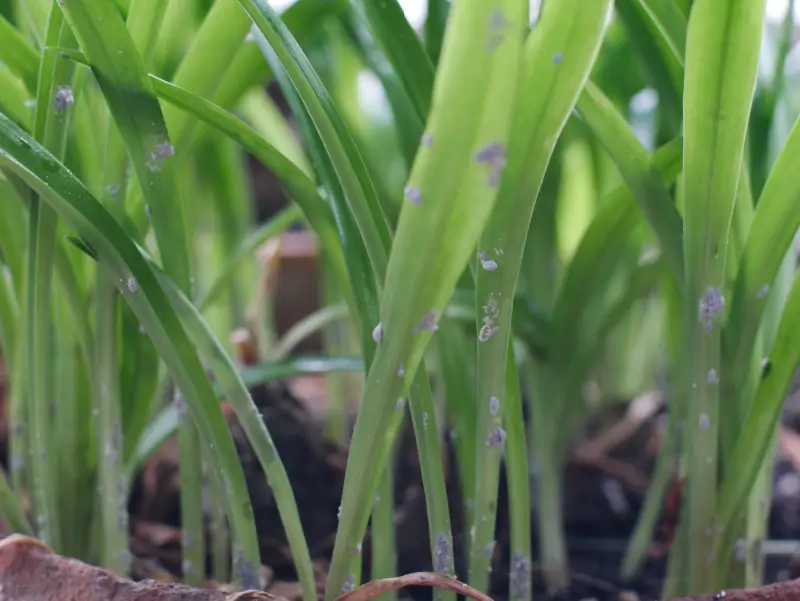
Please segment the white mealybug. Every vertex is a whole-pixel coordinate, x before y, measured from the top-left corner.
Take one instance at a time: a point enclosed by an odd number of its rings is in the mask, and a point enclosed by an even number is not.
[[[490,447],[497,447],[503,445],[506,439],[507,435],[504,429],[498,427],[491,430],[488,436],[486,441],[486,445]]]
[[[415,187],[409,186],[404,187],[404,196],[409,199],[412,204],[419,205],[421,201],[421,194],[420,189]]]
[[[54,96],[53,105],[54,108],[57,113],[61,113],[74,104],[74,96],[70,87],[66,86],[62,86],[57,88]]]

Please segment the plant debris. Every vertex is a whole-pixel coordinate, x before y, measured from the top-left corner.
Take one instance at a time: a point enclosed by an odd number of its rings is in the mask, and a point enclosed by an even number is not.
[[[253,590],[230,594],[217,589],[198,589],[178,584],[149,580],[135,582],[117,576],[111,572],[76,560],[55,554],[41,541],[25,536],[14,534],[0,541],[0,591],[3,599],[12,599],[16,601],[72,601],[76,599],[83,601],[248,601],[286,600],[269,593]]]

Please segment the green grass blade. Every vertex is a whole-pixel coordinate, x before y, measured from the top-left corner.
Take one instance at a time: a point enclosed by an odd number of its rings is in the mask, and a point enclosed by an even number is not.
[[[246,92],[257,86],[265,84],[271,78],[271,71],[255,41],[246,41],[237,54],[226,71],[213,98],[215,103],[227,109],[233,108]],[[309,37],[325,20],[346,10],[348,5],[348,0],[333,0],[322,2],[315,0],[298,0],[281,14],[281,19],[299,42]]]
[[[397,0],[388,0],[379,4],[371,0],[357,0],[351,3],[359,17],[367,22],[372,33],[399,77],[420,121],[424,123],[429,113],[434,79],[433,66],[418,36],[405,17],[403,10]]]
[[[398,73],[389,62],[370,31],[353,20],[342,17],[343,25],[347,34],[352,38],[352,42],[366,66],[379,78],[395,120],[395,129],[400,147],[408,169],[413,163],[413,159],[423,133],[424,121],[415,110],[405,87]]]
[[[443,454],[440,441],[436,410],[431,392],[429,375],[422,365],[416,375],[409,394],[409,408],[412,419],[421,471],[423,490],[425,495],[431,550],[434,571],[455,577],[454,553],[445,477],[442,460]],[[436,590],[433,596],[438,601],[450,600],[455,601],[455,595],[442,590]]]
[[[551,349],[556,364],[569,361],[579,349],[579,329],[575,325],[582,323],[585,306],[584,297],[593,298],[596,290],[609,278],[623,246],[641,217],[638,207],[628,187],[622,185],[608,195],[583,237],[567,268],[555,302],[552,320],[553,331]],[[648,169],[658,173],[664,185],[668,185],[675,180],[681,170],[682,140],[678,139],[665,145],[657,151],[650,160]]]
[[[729,567],[734,543],[732,527],[744,508],[753,484],[769,450],[780,415],[784,400],[796,375],[797,366],[800,362],[800,276],[796,276],[786,301],[774,343],[769,353],[754,400],[742,425],[742,431],[747,433],[738,439],[719,493],[716,511],[716,523],[714,551],[718,560],[717,584],[725,581],[724,569]]]
[[[34,92],[37,88],[37,76],[39,68],[39,55],[33,45],[29,43],[25,36],[0,14],[0,59],[11,71],[22,79],[30,92]]]
[[[18,533],[30,536],[34,536],[34,531],[28,521],[24,511],[20,503],[20,498],[12,489],[8,482],[4,471],[0,468],[0,514],[13,533]]]
[[[120,372],[120,390],[125,391],[125,398],[121,408],[123,436],[122,463],[126,463],[153,414],[153,406],[155,401],[160,399],[158,392],[159,376],[162,371],[157,351],[150,340],[141,332],[139,322],[135,315],[128,307],[123,305],[119,308],[122,314],[120,332],[121,345]]]
[[[146,65],[150,63],[156,47],[156,43],[164,21],[164,17],[168,4],[159,0],[132,0],[126,21],[126,25]]]
[[[669,136],[679,134],[682,117],[682,105],[683,75],[682,60],[678,61],[672,53],[668,43],[638,0],[619,0],[615,3],[617,15],[624,27],[633,50],[640,59],[646,79],[655,89],[658,95],[658,127],[660,131],[667,131]],[[631,68],[627,63],[622,61],[614,68],[618,70]]]
[[[396,538],[394,473],[392,469],[385,469],[381,477],[372,509],[370,529],[371,537],[371,570],[370,577],[374,580],[397,577],[397,551]],[[390,591],[378,597],[378,601],[396,601],[398,594],[394,591]],[[354,575],[353,583],[358,579],[359,575]]]
[[[237,0],[219,0],[212,5],[198,32],[193,36],[191,45],[172,79],[173,83],[201,97],[211,97],[217,88],[222,77],[241,46],[252,22]],[[195,123],[188,114],[181,111],[176,107],[169,106],[164,108],[164,116],[177,149],[187,153],[191,148],[191,139]]]
[[[287,75],[277,56],[261,33],[256,31],[254,35],[274,73],[278,84],[297,122],[301,134],[307,145],[309,157],[317,179],[326,193],[328,202],[333,214],[346,263],[348,279],[338,281],[346,299],[352,298],[351,308],[353,321],[357,324],[362,348],[367,364],[371,363],[375,344],[371,334],[373,325],[379,320],[377,281],[382,279],[383,273],[376,274],[375,267],[371,262],[363,239],[360,234],[355,217],[351,212],[343,189],[322,139],[314,126],[298,92]]]
[[[237,267],[260,246],[267,240],[278,235],[302,219],[303,215],[300,205],[293,204],[283,209],[245,238],[228,258],[216,277],[212,281],[205,292],[198,297],[196,304],[201,311],[213,305],[231,278],[235,275]]]
[[[407,186],[407,201],[402,209],[381,300],[381,323],[376,325],[374,336],[380,343],[368,376],[348,458],[341,514],[326,591],[328,601],[338,596],[355,567],[349,551],[362,539],[372,499],[399,428],[401,412],[395,410],[416,374],[423,353],[443,309],[461,275],[493,205],[503,168],[519,71],[526,3],[508,0],[491,7],[488,3],[456,5],[452,12],[453,25],[446,40],[432,101],[433,110]],[[495,9],[501,11],[508,26],[497,31],[487,26]],[[479,53],[468,53],[466,48],[483,48]],[[396,376],[402,363],[404,378]]]
[[[176,315],[148,264],[136,245],[113,218],[55,158],[5,117],[0,114],[0,164],[13,172],[32,188],[77,230],[102,263],[113,268],[123,296],[134,311],[154,343],[187,401],[191,414],[198,426],[205,444],[213,445],[212,468],[222,475],[225,485],[225,498],[237,547],[235,555],[235,574],[239,583],[246,588],[257,588],[259,584],[259,550],[247,488],[234,444],[206,373]]]
[[[53,267],[56,242],[57,217],[52,208],[33,194],[30,199],[30,210],[28,245],[27,304],[27,362],[28,376],[27,389],[30,396],[30,416],[33,442],[31,446],[32,489],[37,529],[42,540],[58,553],[61,549],[61,524],[59,512],[56,462],[47,459],[51,434],[52,422],[50,407],[57,389],[55,381],[56,375],[52,352],[51,317],[52,300],[51,296]],[[61,58],[54,51],[44,50],[40,67],[34,123],[34,137],[57,157],[62,157],[65,149],[73,96],[72,87],[75,64]],[[46,35],[47,45],[74,46],[74,38],[65,23],[58,6],[54,3],[50,15]]]
[[[529,473],[526,426],[523,416],[523,400],[520,393],[518,368],[514,353],[513,344],[510,344],[506,364],[506,402],[503,408],[503,421],[508,436],[506,444],[506,468],[509,496],[511,562],[509,576],[509,591],[511,601],[530,601],[532,595],[531,570],[530,478]]]
[[[588,82],[577,103],[577,108],[581,115],[612,157],[647,218],[648,222],[657,234],[663,252],[677,279],[683,280],[683,252],[681,240],[682,226],[681,220],[670,195],[658,174],[650,165],[647,150],[641,145],[632,129],[626,122],[623,116],[617,112],[609,99],[592,82]]]
[[[354,141],[332,101],[308,60],[291,34],[275,12],[264,0],[239,0],[271,47],[306,108],[309,116],[319,134],[344,191],[352,213],[355,218],[375,272],[380,274],[385,273],[390,233],[372,182]]]
[[[447,19],[450,8],[450,0],[428,0],[427,15],[424,27],[425,48],[427,52],[434,64],[438,63],[445,31]]]
[[[719,416],[720,330],[718,314],[724,304],[727,243],[743,156],[746,131],[754,94],[764,14],[764,2],[748,0],[696,0],[693,4],[687,35],[684,104],[684,250],[688,331],[686,365],[691,371],[687,420],[690,428],[687,506],[689,530],[690,570],[689,593],[710,591],[714,574],[710,567],[713,539],[705,532],[713,530],[716,505],[717,459]]]
[[[17,325],[20,318],[19,305],[10,273],[5,265],[0,261],[0,348],[9,373],[14,373],[15,353],[17,348],[18,334]]]
[[[110,0],[91,0],[81,3],[65,4],[62,8],[94,73],[124,142],[133,170],[148,202],[164,268],[184,291],[190,289],[189,261],[181,205],[174,200],[179,197],[173,156],[174,151],[162,113],[145,66],[118,10]]]
[[[121,177],[123,172],[122,147],[115,139],[118,132],[149,206],[162,260],[167,271],[184,291],[190,291],[190,269],[184,225],[172,157],[175,153],[160,107],[147,78],[147,69],[134,41],[116,7],[107,0],[98,0],[93,2],[64,6],[63,10],[95,75],[116,124],[109,148],[113,150],[106,169],[106,183],[109,177]],[[115,322],[114,290],[106,287],[97,306],[100,339],[96,351],[106,359],[98,358],[103,368],[98,371],[98,391],[107,390],[107,398],[99,404],[104,417],[101,421],[104,456],[110,459],[101,463],[106,469],[102,479],[106,490],[112,487],[116,495],[125,496],[114,484],[122,449],[116,354],[109,350],[116,348],[115,328],[108,327]],[[181,470],[184,546],[195,550],[193,565],[198,563],[203,546],[203,522],[195,499],[201,494],[199,441],[191,423],[180,434]],[[127,526],[119,518],[124,501],[106,491],[104,521],[105,563],[122,574],[128,569],[121,563]],[[154,7],[139,4],[138,8],[143,11]],[[199,585],[200,579],[194,578],[193,582]]]
[[[653,21],[675,57],[682,67],[684,63],[687,32],[687,21],[685,16],[678,7],[673,0],[637,0]]]
[[[348,318],[348,308],[343,305],[329,305],[310,314],[292,325],[280,339],[270,354],[271,360],[279,360],[287,357],[295,347],[310,336],[326,328],[332,324]]]
[[[734,286],[729,316],[723,335],[723,360],[726,389],[738,391],[749,377],[753,349],[758,331],[767,303],[767,299],[787,250],[791,245],[800,224],[800,190],[795,183],[800,163],[800,123],[796,121],[770,173],[758,202],[745,243]]]
[[[290,122],[284,117],[275,101],[270,97],[266,90],[254,89],[247,93],[241,100],[237,106],[237,111],[245,122],[252,126],[264,139],[268,140],[312,179],[314,178],[313,170],[300,140],[298,140]]]
[[[475,435],[476,390],[472,383],[474,376],[475,354],[471,336],[468,336],[461,324],[448,319],[442,324],[438,333],[438,344],[440,367],[444,378],[445,412],[451,429],[462,496],[462,510],[465,517],[470,520],[473,494],[475,490]],[[465,319],[468,323],[472,321],[474,311],[471,304],[465,312]]]
[[[161,273],[155,272],[159,280],[200,355],[215,375],[228,400],[231,404],[263,469],[276,500],[282,523],[288,538],[292,555],[299,575],[305,601],[316,601],[316,589],[314,572],[290,481],[267,428],[244,383],[238,374],[232,361],[193,305],[177,288],[171,280]]]
[[[570,0],[555,4],[548,4],[525,45],[525,70],[518,94],[519,115],[515,120],[508,158],[509,163],[503,178],[498,202],[479,244],[479,264],[476,280],[476,318],[480,331],[478,339],[478,406],[476,434],[476,480],[475,509],[472,526],[475,530],[470,552],[469,583],[480,590],[486,590],[490,571],[490,557],[485,551],[494,534],[499,465],[505,437],[501,416],[492,411],[492,398],[505,403],[506,362],[510,337],[514,295],[532,214],[556,142],[588,77],[601,45],[612,3],[607,1],[594,2],[589,6],[579,0]],[[550,585],[559,588],[566,584],[566,558],[546,545],[543,561]]]
[[[347,273],[340,243],[337,237],[331,213],[325,202],[319,194],[313,182],[295,164],[262,138],[251,128],[231,114],[214,104],[156,77],[151,76],[154,88],[159,96],[191,113],[224,133],[254,155],[278,177],[290,196],[298,203],[320,239],[323,247],[330,256],[338,277],[343,282],[347,282]]]
[[[12,183],[0,174],[0,252],[3,258],[3,262],[9,269],[17,297],[21,300],[24,293],[25,253],[26,237],[28,228],[27,219],[27,212],[21,203],[13,201],[17,193]]]
[[[27,90],[21,80],[16,77],[7,69],[0,65],[0,109],[16,122],[28,131],[32,128],[32,111],[27,104],[29,97]]]
[[[639,516],[635,528],[628,541],[621,571],[623,578],[629,580],[637,573],[646,560],[653,543],[653,534],[661,517],[663,502],[674,474],[674,459],[673,446],[674,434],[671,425],[666,437],[663,442],[649,486],[646,499]]]

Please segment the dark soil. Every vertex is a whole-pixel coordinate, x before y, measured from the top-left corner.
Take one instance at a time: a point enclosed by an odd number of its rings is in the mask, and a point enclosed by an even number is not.
[[[619,573],[626,541],[633,530],[645,493],[639,482],[629,483],[603,469],[571,462],[566,467],[564,498],[565,523],[573,582],[563,599],[619,599],[624,592],[634,592],[642,599],[658,599],[667,559],[650,559],[633,582],[623,582]],[[252,394],[269,427],[291,480],[312,555],[323,573],[333,546],[347,450],[325,441],[320,428],[302,402],[295,398],[284,384],[258,387]],[[398,568],[400,574],[431,569],[425,507],[411,424],[404,430],[395,468]],[[273,496],[235,418],[231,421],[252,495],[264,563],[272,569],[276,580],[297,580]],[[497,599],[507,599],[509,529],[505,481],[502,477],[496,530],[497,550],[493,559],[492,592]],[[164,489],[172,492],[144,513],[139,501],[140,487],[134,493],[131,508],[134,519],[179,526],[179,500],[173,465],[163,472]],[[647,449],[655,430],[655,419],[614,450],[613,456],[647,478],[652,466],[652,451]],[[786,539],[800,537],[800,495],[776,495],[770,518],[770,537]],[[454,468],[447,472],[457,563],[457,574],[465,576],[464,545],[466,528],[460,512],[451,508],[461,507],[461,497]],[[794,576],[789,556],[767,561],[767,583]],[[159,562],[172,573],[180,572],[179,543],[171,540],[172,553],[159,553]],[[787,477],[800,479],[800,475],[785,459],[777,459],[776,482]],[[364,577],[369,578],[370,536],[364,541]],[[545,595],[542,579],[534,572],[534,592],[540,599]],[[419,601],[430,599],[430,589],[420,589],[410,592]],[[531,534],[535,567],[538,539],[535,529]],[[448,466],[455,466],[450,447]],[[588,428],[584,435],[591,435],[596,428]],[[613,414],[603,421],[618,419]]]

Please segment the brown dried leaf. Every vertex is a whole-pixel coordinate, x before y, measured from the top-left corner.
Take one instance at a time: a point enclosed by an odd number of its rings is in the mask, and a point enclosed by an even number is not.
[[[440,573],[428,572],[417,572],[398,577],[374,580],[338,598],[337,601],[370,601],[387,592],[411,586],[419,586],[448,589],[479,601],[492,601],[491,597],[449,576]]]
[[[182,585],[148,580],[137,582],[121,578],[109,571],[69,558],[54,554],[43,542],[21,535],[12,535],[0,541],[0,588],[4,598],[16,601],[100,601],[263,601],[281,599],[273,595],[259,591],[245,591],[230,595],[218,590],[193,588]]]

